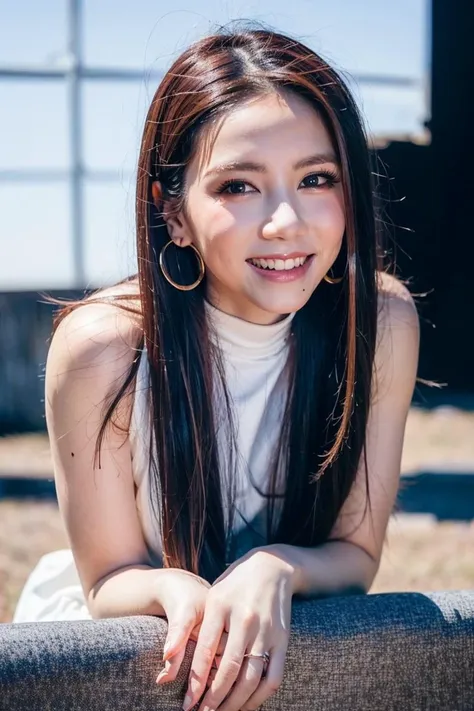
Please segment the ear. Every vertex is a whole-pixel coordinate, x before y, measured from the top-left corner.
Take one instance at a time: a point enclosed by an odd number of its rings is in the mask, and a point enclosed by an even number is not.
[[[170,237],[178,246],[185,247],[190,245],[192,241],[192,237],[182,214],[175,211],[171,201],[164,201],[162,198],[162,189],[159,181],[152,181],[152,194],[154,203],[159,211],[160,211],[167,226],[168,232]]]

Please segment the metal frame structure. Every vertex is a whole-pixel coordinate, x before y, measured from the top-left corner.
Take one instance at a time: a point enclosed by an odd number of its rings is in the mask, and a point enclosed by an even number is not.
[[[117,174],[111,171],[86,171],[83,158],[83,129],[81,115],[83,80],[133,81],[141,81],[145,79],[154,79],[158,82],[162,77],[163,73],[114,68],[110,69],[84,66],[82,58],[83,21],[82,0],[68,0],[68,34],[67,53],[60,67],[44,66],[0,66],[0,79],[9,80],[31,80],[66,81],[68,88],[69,128],[69,138],[71,149],[71,166],[67,171],[45,169],[34,171],[0,171],[0,181],[20,181],[34,177],[39,180],[48,182],[59,181],[69,181],[71,196],[73,255],[75,282],[72,286],[79,289],[84,288],[86,281],[84,253],[84,237],[83,216],[84,212],[83,185],[85,177],[92,177],[97,180],[114,181]],[[385,76],[374,74],[353,75],[357,83],[364,84],[405,87],[420,87],[420,81],[409,77]]]

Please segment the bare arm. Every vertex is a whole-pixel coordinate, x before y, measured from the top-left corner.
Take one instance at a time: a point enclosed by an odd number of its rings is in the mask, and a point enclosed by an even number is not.
[[[167,571],[152,568],[137,513],[127,427],[131,411],[133,392],[126,395],[114,420],[124,431],[108,426],[102,446],[100,464],[94,462],[94,451],[98,432],[105,410],[106,397],[120,387],[136,353],[134,348],[138,339],[138,331],[127,316],[111,305],[88,304],[83,306],[65,318],[54,335],[48,356],[46,371],[46,416],[51,445],[58,501],[90,613],[94,618],[139,614],[163,615],[163,609],[157,599],[161,576]]]
[[[308,596],[320,592],[339,592],[344,590],[369,591],[379,567],[387,525],[398,491],[405,425],[414,389],[418,362],[419,340],[419,323],[415,305],[407,289],[400,283],[385,276],[383,290],[380,296],[379,333],[375,359],[375,387],[367,427],[367,460],[372,513],[368,510],[362,519],[366,503],[365,472],[363,466],[363,458],[352,489],[342,508],[327,542],[315,548],[306,548],[287,545],[267,548],[291,565],[295,574],[295,592]]]

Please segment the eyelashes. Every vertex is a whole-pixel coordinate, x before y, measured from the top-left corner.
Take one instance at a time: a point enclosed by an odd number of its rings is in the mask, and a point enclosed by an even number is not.
[[[315,185],[309,186],[310,188],[323,189],[331,189],[336,184],[340,182],[337,172],[327,170],[311,174],[302,180],[306,180],[312,177],[321,177],[326,179],[326,182],[321,185]],[[241,179],[229,179],[221,184],[216,190],[216,194],[227,194],[233,196],[251,194],[244,192],[237,192],[235,193],[227,192],[229,187],[240,185],[252,185],[249,183]]]

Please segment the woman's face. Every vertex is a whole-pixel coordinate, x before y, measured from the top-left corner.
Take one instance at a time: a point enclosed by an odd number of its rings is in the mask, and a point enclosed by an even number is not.
[[[328,132],[315,110],[304,99],[286,92],[252,100],[229,113],[218,125],[201,136],[199,150],[188,165],[185,178],[187,191],[185,214],[166,218],[170,235],[179,246],[185,247],[192,242],[202,255],[206,267],[207,299],[219,309],[249,321],[265,324],[277,321],[285,314],[296,311],[304,305],[333,263],[339,253],[345,228],[344,208],[340,170]],[[223,166],[231,163],[247,164],[240,167]]]

